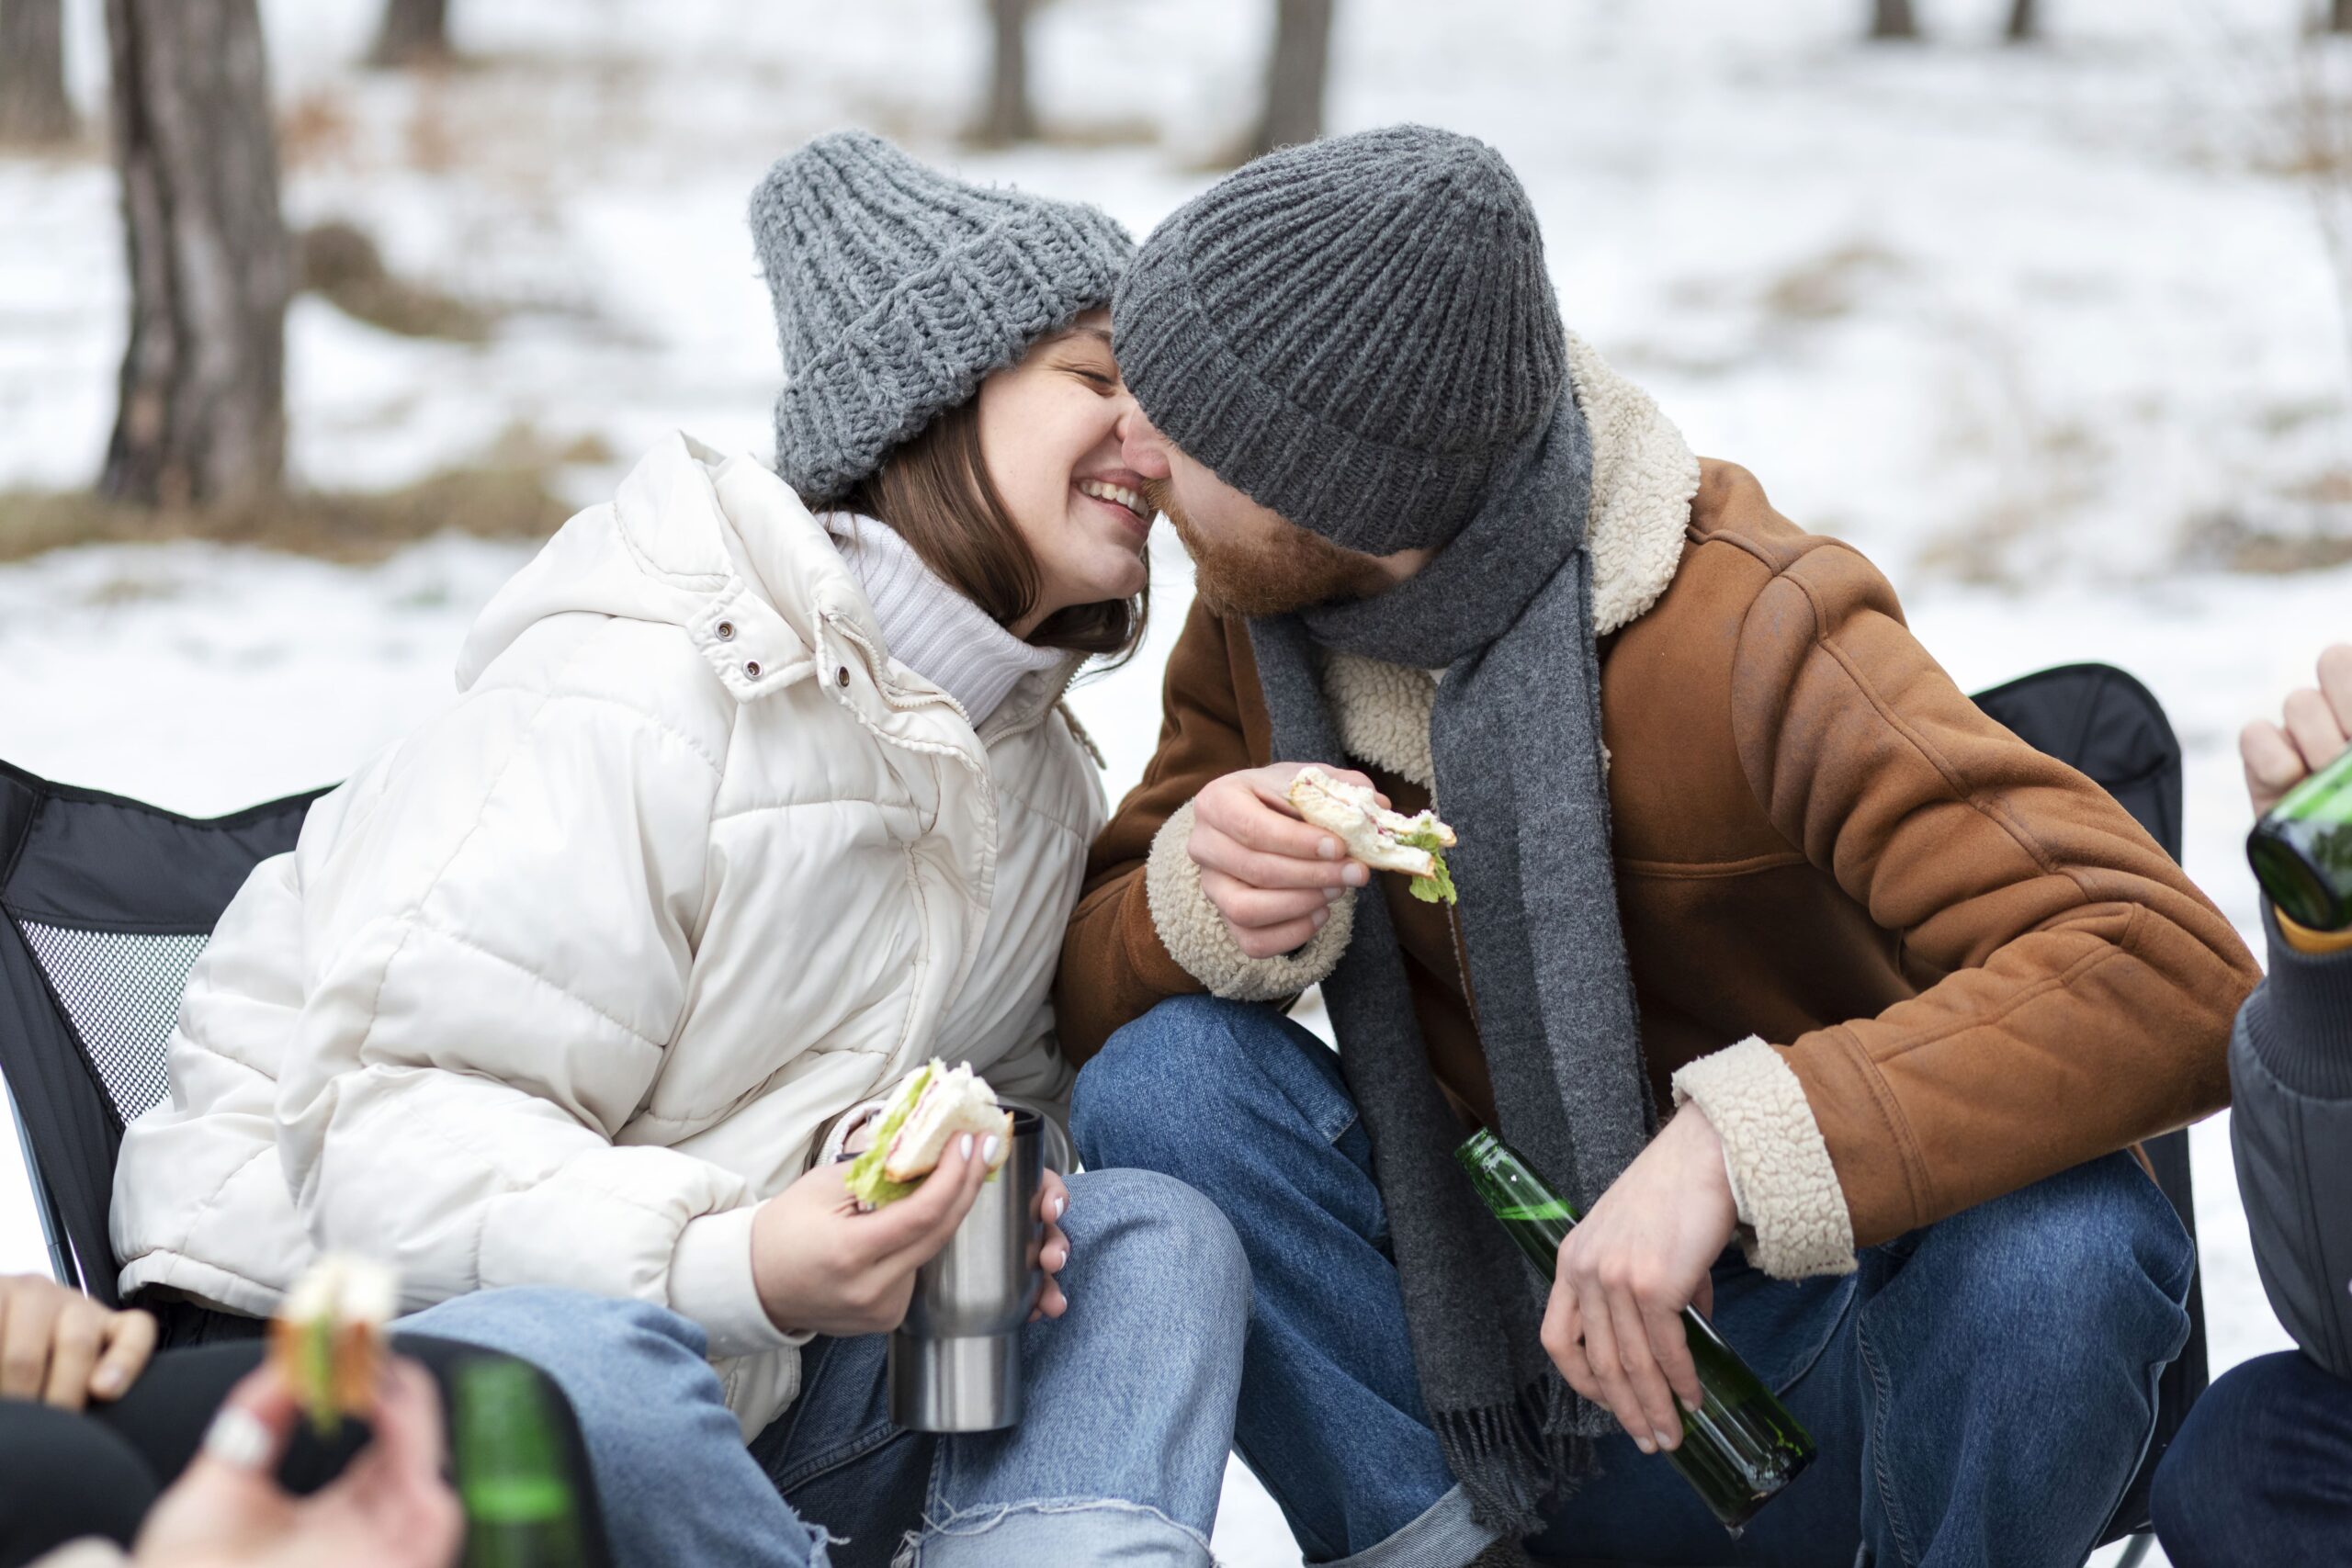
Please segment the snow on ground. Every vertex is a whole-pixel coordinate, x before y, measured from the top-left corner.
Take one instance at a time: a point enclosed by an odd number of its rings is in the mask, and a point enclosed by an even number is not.
[[[1486,136],[1515,162],[1544,218],[1548,255],[1570,323],[1657,394],[1700,447],[1754,468],[1790,516],[1857,541],[1894,576],[1923,639],[1971,689],[2065,659],[2101,658],[2132,669],[2165,701],[2188,751],[2188,867],[2245,931],[2256,922],[2233,738],[2352,629],[2352,569],[2268,578],[2220,570],[2248,535],[2340,541],[2352,482],[2343,324],[2305,187],[2283,174],[2293,0],[2072,0],[2049,11],[2053,40],[2022,55],[1993,46],[1997,0],[1922,6],[1939,40],[1926,51],[1860,48],[1859,0],[1525,6],[1509,0],[1353,0],[1340,8],[1330,115],[1336,130],[1415,118]],[[476,455],[514,426],[560,444],[594,434],[621,461],[674,425],[718,445],[763,449],[775,369],[768,306],[741,225],[744,198],[768,161],[819,130],[863,123],[969,174],[1102,203],[1139,233],[1209,177],[1201,165],[1248,118],[1268,7],[1260,0],[1058,0],[1036,20],[1034,71],[1053,144],[983,158],[953,141],[980,72],[977,1],[464,0],[454,11],[469,68],[426,82],[355,73],[375,0],[264,0],[283,118],[290,220],[352,219],[377,234],[395,267],[510,312],[482,346],[398,341],[304,299],[288,323],[294,468],[309,483],[396,484]],[[211,813],[336,777],[447,698],[455,647],[472,612],[525,553],[517,547],[445,538],[365,570],[191,545],[74,550],[0,571],[0,756],[57,777]],[[85,483],[107,439],[125,305],[113,186],[105,165],[81,155],[0,161],[0,488]],[[2216,1368],[2285,1343],[2254,1278],[2223,1118],[2193,1133]],[[1162,540],[1156,636],[1143,659],[1078,695],[1118,791],[1135,779],[1155,737],[1157,676],[1188,589],[1182,555]],[[1295,1561],[1278,1511],[1237,1467],[1216,1544],[1238,1565]],[[0,1269],[35,1265],[38,1253],[11,1168],[0,1171]],[[69,47],[86,103],[103,68],[95,0],[69,0]],[[567,471],[585,502],[617,468]]]

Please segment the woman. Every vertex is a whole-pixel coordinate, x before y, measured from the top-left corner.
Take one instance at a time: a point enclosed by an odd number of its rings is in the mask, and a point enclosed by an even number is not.
[[[610,502],[577,516],[488,605],[461,652],[456,704],[311,808],[298,849],[254,872],[192,976],[171,1048],[173,1098],[127,1134],[112,1217],[124,1293],[173,1302],[180,1339],[232,1331],[270,1308],[317,1247],[366,1251],[400,1266],[410,1332],[521,1355],[556,1379],[584,1432],[616,1558],[625,1562],[820,1563],[905,1555],[919,1562],[1204,1562],[1238,1379],[1247,1271],[1223,1219],[1186,1188],[1130,1172],[1049,1182],[1046,1316],[1024,1349],[1028,1418],[1012,1433],[929,1444],[896,1432],[883,1409],[880,1339],[975,1194],[988,1150],[959,1148],[914,1197],[858,1214],[831,1160],[863,1103],[933,1055],[968,1061],[1001,1090],[1057,1112],[1070,1075],[1056,1050],[1046,993],[1087,843],[1105,815],[1097,773],[1058,698],[1089,657],[1131,651],[1142,625],[1148,513],[1117,454],[1130,402],[1109,351],[1106,302],[1132,243],[1099,211],[947,180],[869,135],[832,135],[772,170],[751,209],[788,374],[777,409],[776,471],[673,436],[642,460]]]

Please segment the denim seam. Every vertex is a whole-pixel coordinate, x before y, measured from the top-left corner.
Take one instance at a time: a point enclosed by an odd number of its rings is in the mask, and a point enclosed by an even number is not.
[[[2145,1461],[2155,1435],[2155,1428],[2161,1418],[2161,1382],[2163,1375],[2178,1355],[2177,1348],[2173,1357],[2149,1363],[2145,1373],[2150,1415],[2141,1445],[2101,1518],[2100,1534],[2116,1522],[2116,1515]],[[2185,1345],[2187,1332],[2184,1328],[2183,1340]]]
[[[899,1428],[885,1418],[804,1463],[794,1471],[774,1478],[774,1483],[779,1492],[786,1494],[884,1447],[901,1433]]]
[[[1866,1320],[1858,1314],[1856,1331],[1857,1347],[1876,1394],[1870,1412],[1873,1481],[1903,1568],[1917,1568],[1917,1553],[1910,1540],[1910,1532],[1897,1503],[1892,1479],[1888,1472],[1885,1413],[1892,1401],[1891,1383],[1871,1345]]]
[[[2146,1370],[2149,1417],[2141,1446],[2102,1517],[2101,1533],[2116,1522],[2115,1516],[2146,1461],[2162,1416],[2161,1383],[2164,1373],[2179,1357],[2194,1326],[2188,1316],[2186,1299],[2199,1260],[2197,1240],[2188,1236],[2188,1266],[2181,1270],[2178,1290],[2164,1289],[2166,1299],[2184,1314],[2180,1339],[2169,1356],[2149,1363]]]
[[[1327,1144],[1335,1146],[1361,1119],[1361,1110],[1344,1091],[1329,1094],[1334,1105],[1325,1106],[1320,1112],[1303,1104],[1289,1084],[1258,1060],[1250,1043],[1243,1040],[1229,1014],[1218,1020],[1234,1051],[1268,1082],[1281,1100],[1290,1104]],[[1286,1041],[1285,1047],[1296,1049],[1305,1048],[1295,1041]],[[1328,1091],[1329,1086],[1316,1074],[1317,1085]],[[1305,1027],[1284,1020],[1303,1032]],[[1336,1125],[1325,1125],[1336,1116]],[[1326,1049],[1318,1040],[1315,1048]]]

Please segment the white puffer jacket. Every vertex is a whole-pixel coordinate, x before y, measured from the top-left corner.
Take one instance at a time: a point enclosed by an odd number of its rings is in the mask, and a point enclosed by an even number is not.
[[[577,515],[487,606],[463,649],[454,705],[311,807],[296,850],[256,868],[192,975],[170,1048],[171,1099],[129,1129],[117,1171],[112,1229],[123,1291],[164,1286],[241,1313],[265,1314],[320,1247],[383,1256],[401,1269],[405,1311],[489,1286],[542,1282],[663,1302],[702,1324],[747,1433],[770,1421],[797,1389],[797,1343],[769,1322],[752,1287],[752,1207],[800,1176],[829,1121],[933,1054],[970,1059],[1001,1090],[1050,1103],[1071,1077],[1053,1042],[1047,995],[1062,933],[1105,802],[1088,751],[1056,705],[1077,663],[1026,676],[976,735],[949,697],[888,655],[869,603],[817,520],[764,467],[670,437],[632,471],[612,502]]]

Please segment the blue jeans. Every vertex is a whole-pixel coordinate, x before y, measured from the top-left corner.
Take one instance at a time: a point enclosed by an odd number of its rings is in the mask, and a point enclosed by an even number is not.
[[[2245,1362],[2216,1381],[2198,1403],[2158,1468],[2152,1502],[2159,1540],[2175,1568],[2258,1568],[2352,1562],[2352,1383],[2335,1377],[2299,1352],[2288,1350]]]
[[[401,1329],[486,1347],[529,1359],[548,1373],[570,1398],[585,1438],[618,1568],[725,1564],[731,1568],[841,1568],[896,1562],[938,1568],[1034,1568],[1046,1562],[1206,1565],[1238,1381],[1250,1289],[1247,1262],[1228,1224],[1201,1195],[1150,1171],[1116,1171],[1071,1178],[1065,1316],[1024,1331],[1024,1420],[1007,1432],[934,1438],[900,1431],[888,1418],[882,1336],[813,1342],[804,1349],[802,1392],[747,1448],[694,1324],[660,1305],[539,1287],[489,1291],[444,1302],[401,1323]]]
[[[2153,1427],[2156,1376],[2184,1343],[2192,1247],[2167,1202],[2128,1156],[2118,1153],[1860,1253],[1856,1274],[1790,1282],[1764,1278],[1730,1251],[1714,1269],[1715,1324],[1815,1437],[1821,1457],[1733,1543],[1663,1457],[1645,1457],[1623,1435],[1599,1443],[1596,1470],[1529,1546],[1537,1556],[1662,1564],[2074,1567],[2087,1554],[2138,1465]],[[1367,1136],[1329,1049],[1270,1008],[1182,997],[1127,1026],[1080,1072],[1072,1120],[1080,1158],[1091,1168],[1136,1166],[1179,1176],[1225,1208],[1243,1240],[1255,1282],[1235,1446],[1280,1504],[1310,1560],[1368,1568],[1453,1568],[1490,1540],[1443,1463],[1420,1398]]]

